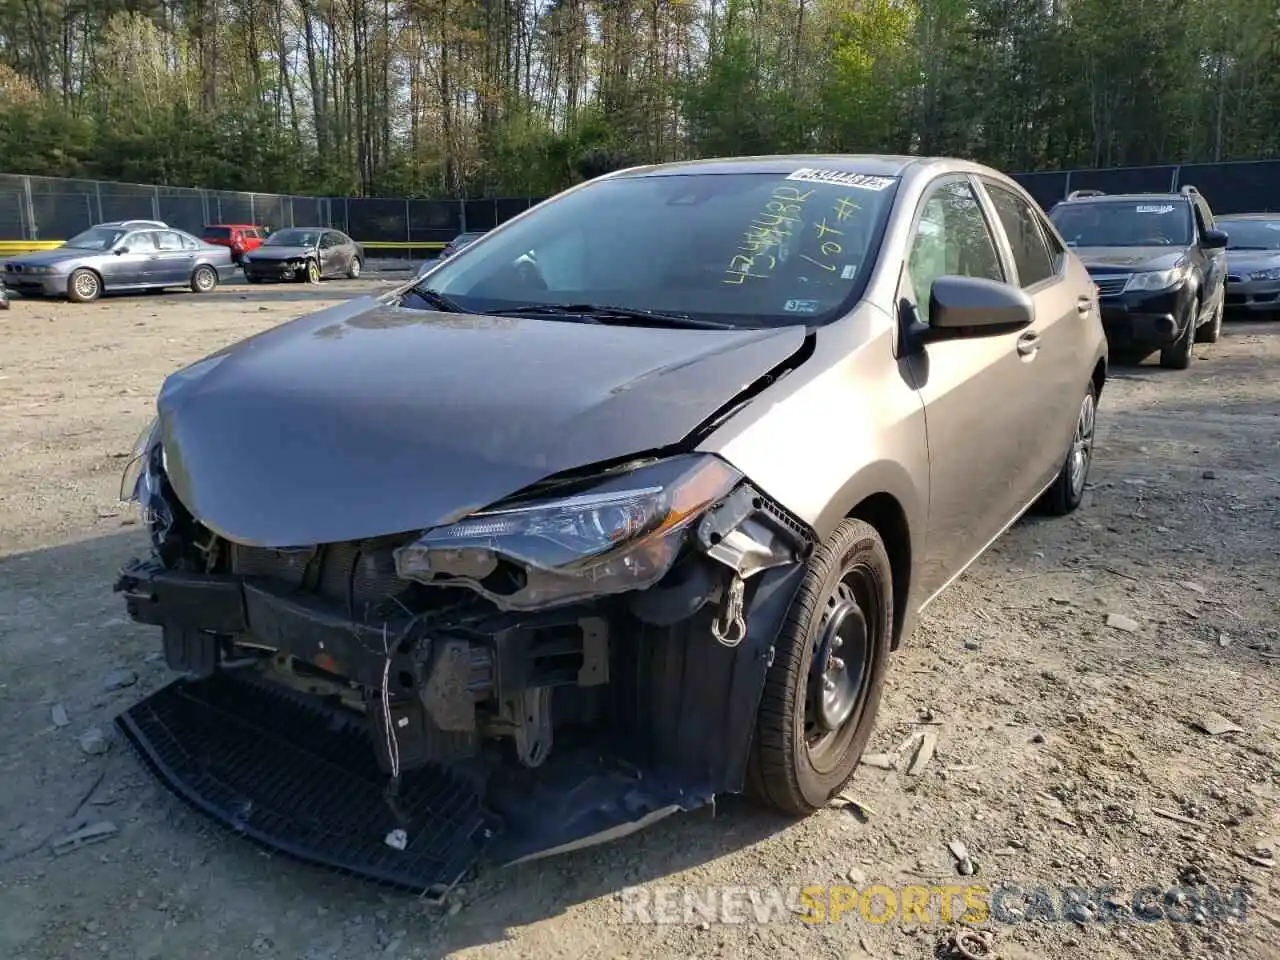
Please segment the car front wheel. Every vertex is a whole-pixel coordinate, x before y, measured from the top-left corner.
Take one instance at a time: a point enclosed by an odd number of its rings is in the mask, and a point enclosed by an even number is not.
[[[316,284],[320,283],[321,277],[320,269],[318,263],[314,261],[309,261],[306,268],[305,278],[307,283]]]
[[[880,534],[866,522],[847,518],[811,556],[806,574],[775,645],[774,659],[766,677],[747,774],[747,792],[754,800],[792,815],[805,815],[825,806],[853,776],[873,728],[885,677],[893,626],[893,591],[890,561]]]
[[[1196,338],[1197,342],[1210,343],[1217,343],[1220,339],[1225,307],[1225,294],[1220,296],[1218,304],[1213,313],[1212,319],[1198,330]]]
[[[74,302],[85,303],[98,299],[102,291],[102,280],[92,269],[80,268],[73,271],[68,279],[68,298]]]
[[[1193,345],[1197,337],[1197,324],[1200,306],[1198,299],[1194,299],[1188,309],[1188,316],[1185,330],[1176,342],[1161,350],[1160,357],[1160,365],[1165,368],[1183,370],[1189,368],[1192,358]]]

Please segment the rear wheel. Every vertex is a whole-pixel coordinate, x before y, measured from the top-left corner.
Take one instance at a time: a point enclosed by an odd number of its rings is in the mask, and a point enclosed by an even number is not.
[[[207,265],[199,265],[193,272],[190,283],[192,291],[196,293],[208,293],[216,288],[218,281],[217,272],[211,267]]]
[[[90,302],[98,299],[102,292],[102,281],[98,274],[88,268],[80,268],[73,271],[68,279],[67,297],[74,302],[83,303]]]
[[[1090,381],[1080,405],[1076,426],[1066,458],[1057,477],[1042,499],[1041,504],[1044,511],[1052,515],[1061,516],[1071,513],[1080,506],[1091,465],[1095,434],[1097,393],[1094,384]]]
[[[789,814],[805,815],[826,805],[852,777],[872,731],[886,672],[893,619],[892,575],[888,555],[878,532],[864,521],[847,518],[811,556],[806,575],[780,632],[760,705],[747,779],[747,792],[757,801]]]
[[[350,279],[356,279],[361,275],[362,269],[362,264],[359,257],[354,257],[349,268],[348,275]]]
[[[1193,345],[1195,341],[1200,306],[1198,298],[1193,300],[1188,309],[1189,314],[1184,332],[1175,343],[1161,350],[1160,357],[1160,366],[1169,369],[1188,369],[1191,363]]]

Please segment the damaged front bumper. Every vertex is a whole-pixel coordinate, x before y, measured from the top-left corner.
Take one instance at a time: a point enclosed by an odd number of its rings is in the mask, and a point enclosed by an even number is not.
[[[182,570],[172,557],[130,563],[116,583],[134,620],[161,627],[166,663],[187,676],[126,711],[117,721],[152,769],[179,795],[249,837],[299,857],[398,886],[419,889],[451,884],[478,858],[505,864],[608,840],[743,787],[761,691],[774,655],[773,643],[801,580],[812,541],[808,531],[744,481],[692,517],[679,534],[679,555],[654,583],[633,589],[583,596],[541,610],[535,588],[564,590],[550,579],[527,578],[521,590],[498,589],[488,564],[460,540],[433,558],[431,577],[406,560],[422,559],[420,536],[281,552],[206,540],[210,570]],[[160,556],[183,519],[170,511],[154,536]],[[431,583],[452,561],[453,573]]]

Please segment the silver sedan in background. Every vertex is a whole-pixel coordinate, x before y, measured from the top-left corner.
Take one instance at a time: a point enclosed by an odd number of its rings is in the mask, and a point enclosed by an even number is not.
[[[1226,310],[1238,313],[1267,314],[1280,311],[1280,213],[1251,213],[1216,217],[1218,226],[1228,234]]]
[[[53,249],[31,253],[7,260],[3,265],[3,280],[8,289],[29,296],[65,297],[75,302],[92,302],[105,292],[141,291],[188,285],[195,293],[208,293],[231,274],[234,268],[229,249],[207,244],[192,235],[157,221],[122,221],[95,225]]]

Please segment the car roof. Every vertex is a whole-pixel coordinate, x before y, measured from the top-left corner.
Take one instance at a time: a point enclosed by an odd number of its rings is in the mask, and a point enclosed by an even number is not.
[[[875,154],[793,154],[782,155],[730,157],[674,162],[633,167],[606,175],[600,179],[709,174],[757,173],[762,174],[788,174],[805,167],[876,176],[901,178],[905,181],[917,178],[928,178],[947,172],[993,175],[1014,182],[1000,170],[979,163],[951,157]]]
[[[218,228],[251,229],[260,229],[259,225],[244,223],[217,223],[213,224],[205,224],[203,229]]]
[[[132,219],[109,221],[94,225],[100,227],[141,228],[147,228],[170,229],[169,225],[162,221],[154,220]]]
[[[1250,212],[1248,213],[1224,214],[1216,216],[1215,219],[1219,221],[1226,220],[1269,220],[1280,219],[1280,212]]]
[[[1191,197],[1184,194],[1163,192],[1106,194],[1092,196],[1078,197],[1060,200],[1058,205],[1072,204],[1073,205],[1110,202],[1137,202],[1157,200],[1162,202],[1171,201],[1189,202]]]

